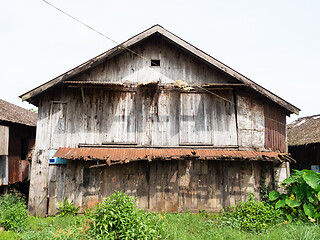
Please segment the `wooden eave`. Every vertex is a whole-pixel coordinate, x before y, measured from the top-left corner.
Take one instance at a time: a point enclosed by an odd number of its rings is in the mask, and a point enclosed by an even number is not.
[[[20,97],[23,101],[27,101],[34,103],[32,99],[43,92],[68,79],[101,63],[106,60],[111,58],[119,54],[128,48],[144,40],[154,34],[159,34],[173,43],[177,45],[199,58],[230,76],[238,80],[282,107],[292,113],[299,114],[300,109],[291,104],[244,76],[233,69],[197,48],[165,29],[159,25],[154,26],[107,51],[78,66],[67,72],[21,95]]]

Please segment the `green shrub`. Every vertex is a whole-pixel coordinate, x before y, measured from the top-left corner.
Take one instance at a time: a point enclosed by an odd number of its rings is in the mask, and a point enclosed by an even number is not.
[[[281,194],[277,191],[273,191],[269,194],[269,198],[275,205],[275,209],[280,209],[282,213],[286,216],[289,221],[298,220],[306,221],[309,219],[312,223],[320,218],[320,207],[319,203],[320,197],[320,174],[312,170],[305,170],[299,171],[297,170],[293,170],[293,173],[286,179],[281,183],[281,186],[285,186],[286,192]]]
[[[14,193],[10,193],[2,196],[0,196],[0,224],[5,230],[9,230],[19,232],[23,231],[26,225],[28,214],[26,203],[24,198],[18,194]]]
[[[67,196],[63,202],[58,201],[59,206],[58,207],[60,211],[62,216],[67,215],[76,215],[78,212],[80,208],[81,207],[77,207],[77,209],[73,203],[73,199],[70,203],[67,198]]]
[[[97,238],[108,239],[158,239],[159,237],[161,226],[161,222],[156,213],[149,213],[141,210],[136,206],[135,199],[126,194],[119,192],[115,192],[100,203],[93,209],[85,213],[90,228],[88,233]]]
[[[258,232],[264,231],[267,228],[278,222],[282,222],[282,219],[279,211],[275,210],[274,207],[262,201],[262,203],[256,199],[252,193],[250,193],[246,202],[241,201],[236,205],[232,207],[227,208],[222,214],[220,218],[220,227],[230,227],[234,229],[247,231]]]

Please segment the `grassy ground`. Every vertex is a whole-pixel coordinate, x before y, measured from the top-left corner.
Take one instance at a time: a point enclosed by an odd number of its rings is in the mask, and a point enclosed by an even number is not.
[[[289,224],[285,223],[274,226],[263,233],[258,234],[247,232],[243,232],[225,228],[219,228],[215,222],[214,217],[206,214],[195,214],[186,213],[182,214],[159,214],[160,218],[163,219],[165,226],[163,234],[163,239],[220,239],[234,239],[238,240],[265,239],[280,239],[284,240],[303,239],[320,239],[320,227],[316,224],[307,224],[303,223],[299,224],[291,223]],[[72,217],[74,216],[65,216],[63,217],[52,217],[42,218],[30,217],[28,221],[28,226],[23,233],[17,233],[4,231],[0,232],[0,239],[79,239],[89,239],[85,232],[87,226],[82,216]]]

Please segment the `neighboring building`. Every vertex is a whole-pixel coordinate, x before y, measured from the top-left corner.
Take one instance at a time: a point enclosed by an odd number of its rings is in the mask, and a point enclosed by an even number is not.
[[[288,132],[288,140],[289,152],[296,161],[296,163],[291,164],[291,168],[300,170],[305,169],[312,169],[319,172],[320,158],[320,115],[316,115],[312,116],[304,117],[298,119],[287,126]]]
[[[36,132],[37,114],[33,112],[0,99],[0,186],[12,184],[23,181],[28,179],[29,175],[29,164],[28,157],[31,152],[30,152],[34,146]]]
[[[299,111],[299,109],[161,27],[156,25],[108,51],[40,86],[22,95],[22,99],[38,106],[38,127],[35,153],[33,155],[30,188],[29,209],[33,215],[57,214],[57,203],[67,197],[83,210],[92,206],[116,190],[121,190],[136,197],[141,208],[162,211],[176,211],[205,209],[209,211],[218,211],[245,198],[249,192],[253,192],[258,198],[260,193],[259,186],[262,178],[266,178],[267,183],[280,180],[287,176],[289,157],[286,153],[286,116]]]

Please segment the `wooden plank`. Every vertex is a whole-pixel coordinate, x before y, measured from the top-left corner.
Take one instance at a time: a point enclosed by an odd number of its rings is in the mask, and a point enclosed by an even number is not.
[[[181,93],[180,103],[181,103],[180,107],[181,111],[180,120],[180,144],[189,143],[199,144],[206,143],[212,143],[212,100],[211,96],[207,94],[195,93]]]
[[[9,145],[9,127],[7,126],[0,125],[0,155],[8,155]]]
[[[4,185],[8,185],[8,156],[6,155],[0,155],[0,186]]]
[[[49,155],[49,150],[37,150],[37,148],[34,152],[32,161],[31,170],[30,188],[29,195],[28,205],[28,209],[31,215],[41,216],[45,216],[47,213],[47,209],[48,179],[49,167],[48,163]]]
[[[181,47],[185,49],[190,53],[204,60],[208,63],[217,68],[221,70],[225,73],[241,82],[246,84],[256,91],[270,99],[281,106],[285,108],[290,112],[297,113],[301,110],[278,97],[237,72],[215,59],[176,36],[165,29],[159,26],[155,26],[147,30],[130,39],[124,43],[90,60],[79,66],[56,78],[26,93],[21,96],[23,100],[27,100],[31,98],[62,81],[91,68],[92,67],[99,64],[104,60],[112,57],[117,54],[121,52],[127,47],[139,42],[145,38],[152,35],[153,33],[158,32],[164,36],[177,44]],[[183,67],[185,71],[191,70],[192,69]],[[138,57],[130,52],[130,54],[136,58]],[[140,58],[141,63],[145,61],[144,59]],[[130,64],[126,64],[129,66],[125,69],[136,69],[129,68]],[[153,58],[160,58],[157,56],[153,56]],[[122,64],[118,66],[122,66]]]
[[[234,102],[232,90],[227,91],[223,91],[212,91],[216,94],[224,98],[229,100],[230,102],[224,100],[215,96],[214,98],[213,105],[213,146],[234,146],[238,145],[237,136],[236,119],[235,108]]]
[[[66,146],[66,138],[64,134],[66,133],[67,129],[67,103],[61,102],[53,102],[51,103],[50,124],[50,148],[52,149],[56,149],[62,146]]]
[[[255,99],[242,95],[237,96],[238,113],[237,117],[238,131],[238,137],[239,145],[240,149],[247,150],[261,150],[261,151],[265,150],[265,125],[264,112],[263,105]]]

